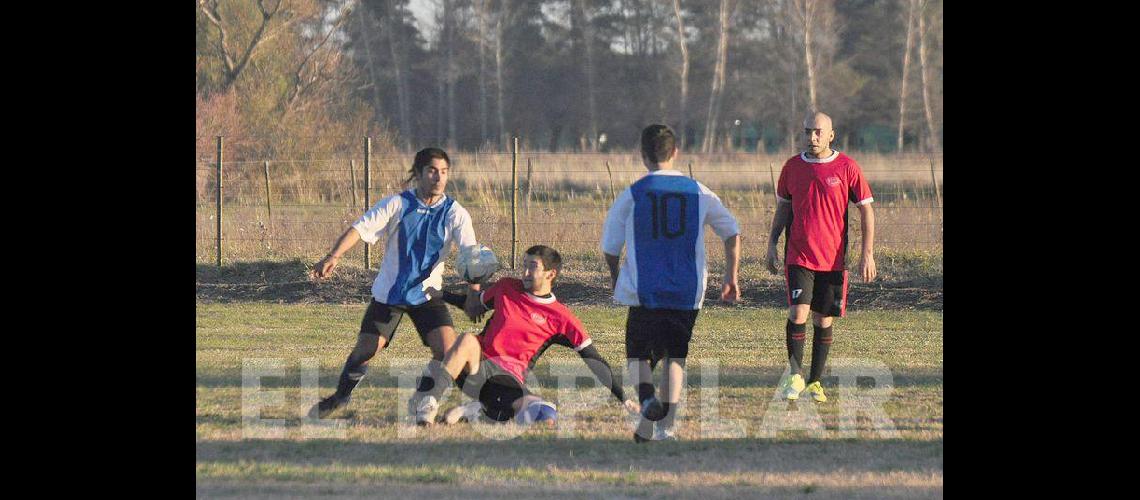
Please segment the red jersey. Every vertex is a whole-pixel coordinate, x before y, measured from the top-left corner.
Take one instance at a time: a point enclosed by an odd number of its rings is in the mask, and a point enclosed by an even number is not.
[[[797,265],[815,271],[840,271],[844,269],[848,227],[848,203],[864,204],[873,202],[871,190],[858,164],[844,153],[834,152],[830,157],[817,159],[801,154],[791,158],[784,164],[778,181],[777,196],[784,202],[790,201],[792,208],[792,220],[787,233],[785,265]]]
[[[522,281],[514,278],[503,278],[481,294],[481,300],[485,303],[492,302],[495,311],[485,332],[480,338],[483,356],[515,376],[521,383],[525,383],[526,372],[532,359],[548,345],[559,340],[557,336],[563,336],[576,352],[590,345],[592,341],[581,323],[565,305],[557,301],[555,297],[541,298],[526,292]]]

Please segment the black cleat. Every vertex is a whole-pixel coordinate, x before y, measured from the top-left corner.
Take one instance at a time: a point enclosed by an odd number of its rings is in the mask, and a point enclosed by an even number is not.
[[[642,417],[634,434],[634,439],[635,443],[642,443],[652,441],[652,437],[654,434],[655,423]]]
[[[647,420],[655,422],[663,419],[666,415],[664,407],[660,401],[655,397],[651,397],[642,403],[642,416]]]
[[[321,400],[317,404],[313,406],[309,413],[309,418],[314,419],[323,419],[336,410],[347,405],[351,397],[341,398],[334,394]]]

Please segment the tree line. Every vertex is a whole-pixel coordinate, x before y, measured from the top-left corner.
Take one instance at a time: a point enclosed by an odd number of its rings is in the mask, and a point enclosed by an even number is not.
[[[839,149],[930,152],[942,150],[943,2],[925,0],[199,0],[196,13],[196,126],[199,138],[226,135],[248,138],[248,147],[284,156],[323,148],[358,147],[361,135],[377,137],[377,148],[405,151],[436,144],[451,150],[507,150],[511,136],[520,136],[528,150],[563,151],[629,150],[636,147],[640,129],[653,121],[670,124],[681,134],[685,151],[792,150],[800,136],[801,119],[810,108],[828,112],[835,120]],[[428,13],[428,19],[417,19],[412,8]]]

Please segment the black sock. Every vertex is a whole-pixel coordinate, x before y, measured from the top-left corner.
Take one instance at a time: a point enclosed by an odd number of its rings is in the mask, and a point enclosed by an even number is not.
[[[425,370],[427,373],[421,376],[417,385],[417,392],[432,396],[439,400],[444,392],[451,386],[452,380],[450,375],[444,367],[442,362],[432,359]]]
[[[812,362],[810,376],[808,383],[819,381],[822,375],[826,362],[830,346],[832,342],[832,327],[826,327],[814,326],[813,333],[813,343]]]
[[[651,383],[646,382],[642,382],[638,384],[638,392],[639,402],[643,403],[647,400],[655,395],[655,386]]]
[[[790,374],[802,374],[803,353],[806,333],[806,323],[802,324],[795,324],[791,320],[787,320],[786,327],[786,344],[789,356]]]
[[[349,397],[351,393],[366,373],[368,368],[366,362],[355,359],[351,354],[346,362],[339,379],[337,389],[335,395],[340,399],[345,399]]]
[[[680,403],[663,403],[663,406],[665,414],[664,418],[658,424],[660,428],[667,429],[672,429],[674,426],[675,418],[679,410]]]

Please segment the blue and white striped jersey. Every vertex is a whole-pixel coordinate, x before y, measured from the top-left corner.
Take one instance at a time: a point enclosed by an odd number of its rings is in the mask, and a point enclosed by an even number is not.
[[[460,247],[477,245],[469,213],[453,199],[445,195],[437,202],[429,207],[416,197],[412,189],[387,197],[371,208],[352,226],[366,243],[372,244],[386,237],[386,248],[379,273],[371,288],[375,301],[390,305],[420,305],[431,299],[425,292],[429,287],[441,291],[444,262],[450,254],[454,242]]]
[[[662,309],[695,310],[702,306],[706,288],[707,272],[704,232],[707,223],[722,240],[739,233],[738,223],[716,195],[704,185],[675,170],[651,171],[620,194],[608,214],[604,226],[601,247],[606,254],[617,255],[626,247],[626,259],[620,270],[613,299],[623,305]]]

